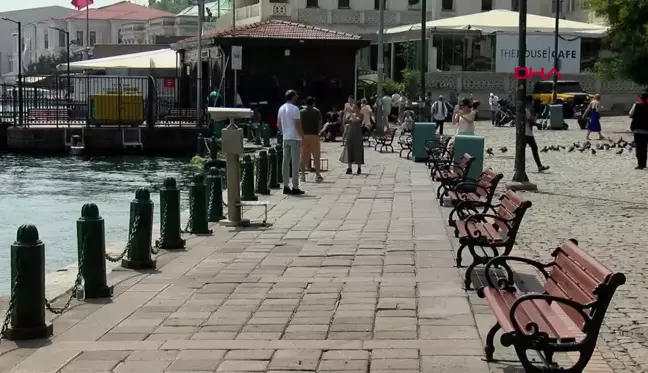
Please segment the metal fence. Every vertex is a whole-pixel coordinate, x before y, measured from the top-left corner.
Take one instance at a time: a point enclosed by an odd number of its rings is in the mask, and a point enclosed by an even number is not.
[[[18,126],[68,126],[77,125],[100,126],[134,126],[138,125],[159,126],[195,126],[200,120],[192,100],[182,100],[180,78],[139,77],[123,76],[62,76],[30,76],[23,79],[22,90],[16,84],[0,84],[0,121]]]

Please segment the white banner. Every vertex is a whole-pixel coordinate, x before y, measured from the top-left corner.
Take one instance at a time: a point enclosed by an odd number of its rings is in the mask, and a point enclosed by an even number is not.
[[[550,69],[554,67],[554,35],[527,35],[526,66],[536,70],[544,69],[548,73]],[[518,65],[518,43],[519,39],[518,35],[506,35],[498,34],[496,40],[496,72],[504,72],[513,74],[514,70]],[[559,38],[558,52],[559,60],[559,72],[563,74],[574,74],[580,72],[581,52],[581,38],[567,38],[567,40]]]
[[[231,49],[231,68],[234,70],[242,70],[242,46],[232,46]]]

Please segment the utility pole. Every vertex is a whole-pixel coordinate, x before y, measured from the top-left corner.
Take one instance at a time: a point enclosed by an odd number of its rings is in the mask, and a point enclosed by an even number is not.
[[[554,69],[558,72],[560,63],[558,50],[559,46],[559,30],[560,14],[561,10],[562,0],[556,0],[555,24],[554,47]],[[552,105],[557,101],[557,86],[558,78],[557,74],[553,74],[553,84]]]
[[[202,56],[202,34],[203,30],[204,8],[204,0],[197,0],[198,12],[198,36],[197,59],[197,105],[197,122],[198,126],[202,126],[203,112],[203,74],[202,67],[203,69]]]
[[[421,45],[420,52],[420,89],[419,112],[419,120],[423,122],[425,121],[424,115],[424,104],[426,87],[426,83],[427,55],[427,50],[426,46],[427,42],[426,38],[427,6],[427,0],[421,0],[421,32],[420,41]]]
[[[383,86],[384,64],[384,24],[385,0],[379,0],[379,19],[378,42],[377,77],[377,106],[379,113],[376,118],[377,125],[376,126],[376,134],[381,136],[384,132],[384,127],[389,123],[383,123],[384,116],[383,114],[388,108],[382,108]]]
[[[529,182],[529,180],[525,170],[526,166],[525,162],[526,148],[525,132],[527,123],[526,118],[526,90],[527,80],[516,80],[517,88],[516,136],[515,163],[515,170],[513,178],[513,183],[506,185],[507,189],[516,190],[537,190],[537,186]],[[518,66],[524,68],[526,65],[526,51],[527,47],[526,43],[527,27],[527,0],[520,0],[519,21]]]

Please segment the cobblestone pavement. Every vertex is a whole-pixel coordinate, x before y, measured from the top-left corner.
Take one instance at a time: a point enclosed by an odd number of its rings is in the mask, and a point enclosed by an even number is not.
[[[331,168],[320,185],[309,181],[304,187],[308,196],[287,198],[275,191],[269,199],[272,205],[269,228],[228,229],[215,226],[213,236],[190,237],[187,252],[163,253],[158,259],[158,271],[114,270],[109,281],[117,284],[113,300],[80,302],[54,321],[55,335],[50,342],[33,341],[18,344],[4,340],[0,346],[0,372],[23,373],[78,372],[242,372],[419,373],[487,373],[490,369],[482,359],[482,344],[468,294],[461,289],[461,272],[453,266],[452,245],[446,233],[445,218],[435,199],[425,167],[391,154],[379,154],[367,148],[364,175],[346,175],[337,160],[341,149],[338,143],[323,146]],[[260,217],[260,210],[246,212],[247,217]]]
[[[547,262],[551,249],[567,238],[576,238],[582,246],[609,267],[626,275],[627,283],[619,289],[606,319],[598,345],[603,360],[611,366],[615,372],[648,372],[648,259],[646,225],[648,218],[648,200],[645,195],[648,172],[634,170],[637,158],[626,150],[620,155],[615,154],[619,149],[601,150],[596,153],[575,151],[570,153],[566,150],[541,153],[542,162],[552,168],[545,173],[538,174],[530,153],[527,149],[527,169],[530,180],[538,185],[540,193],[526,193],[526,197],[534,203],[525,217],[519,235],[517,254]],[[514,128],[492,128],[489,123],[480,123],[476,132],[486,137],[486,146],[494,148],[495,156],[486,156],[485,165],[503,173],[508,181],[513,174]],[[566,131],[535,131],[535,136],[540,148],[553,145],[563,145],[568,149],[573,142],[584,142],[586,132],[579,129],[574,121],[569,121],[570,129]],[[601,119],[605,137],[631,141],[632,135],[628,133],[629,121],[627,117],[605,117]],[[508,153],[502,153],[499,149],[504,146],[508,147]]]

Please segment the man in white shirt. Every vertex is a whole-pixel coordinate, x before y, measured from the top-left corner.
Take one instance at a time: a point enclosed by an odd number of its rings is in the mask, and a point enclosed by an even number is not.
[[[443,134],[443,129],[444,123],[448,115],[448,109],[446,104],[442,95],[441,94],[432,106],[432,116],[434,120],[439,131],[439,135],[442,136]]]
[[[496,113],[499,109],[499,100],[500,100],[498,96],[492,93],[490,93],[489,100],[489,104],[491,112],[491,117],[492,125],[495,125],[496,119]]]
[[[286,103],[281,106],[278,111],[277,122],[278,128],[283,134],[283,154],[282,173],[284,185],[283,194],[301,195],[305,193],[299,187],[299,179],[301,144],[304,135],[301,123],[301,114],[299,108],[295,105],[297,101],[297,93],[293,90],[288,90],[285,95]],[[289,186],[290,169],[292,165],[292,190]]]
[[[382,114],[382,130],[383,130],[389,126],[389,117],[391,113],[392,107],[392,103],[391,99],[388,94],[385,94],[382,98],[382,111],[381,116]]]

